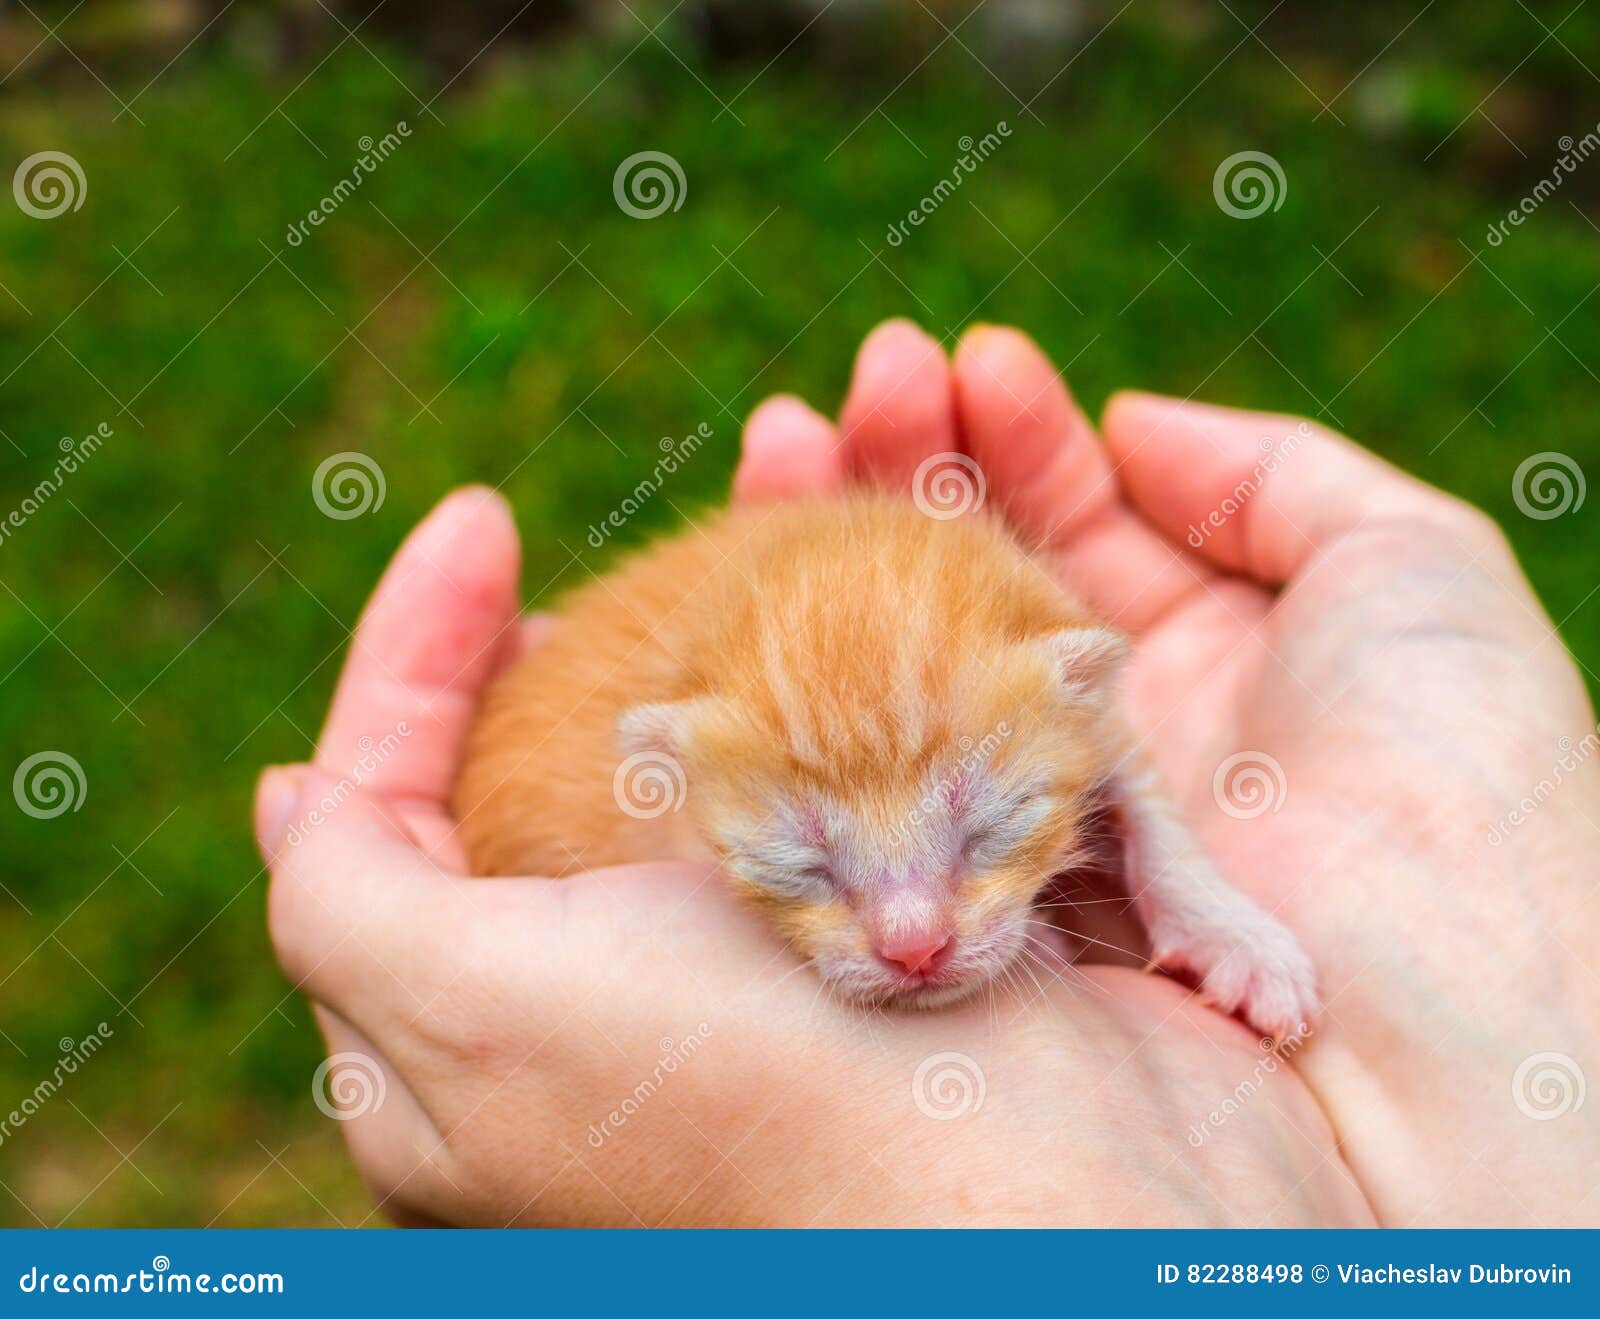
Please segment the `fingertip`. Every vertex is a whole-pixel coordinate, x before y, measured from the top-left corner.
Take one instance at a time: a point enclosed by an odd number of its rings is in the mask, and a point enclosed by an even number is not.
[[[1122,390],[1110,397],[1102,413],[1102,433],[1122,484],[1134,506],[1172,542],[1182,542],[1227,572],[1244,569],[1250,554],[1247,517],[1239,517],[1221,500],[1248,464],[1241,439],[1250,429],[1251,414],[1139,390]]]
[[[439,500],[422,518],[406,539],[408,544],[422,541],[446,539],[459,534],[463,529],[480,525],[497,529],[514,526],[510,504],[499,491],[486,485],[474,483],[456,488]]]
[[[509,519],[511,514],[511,506],[505,496],[496,488],[480,482],[472,482],[452,490],[436,506],[436,510],[459,508],[470,510],[479,510],[492,507],[502,513]]]
[[[291,773],[293,797],[279,797],[273,804],[280,807],[287,801],[288,818],[276,817],[281,829],[274,855],[280,857],[289,849],[343,854],[357,851],[394,857],[415,852],[415,840],[398,814],[398,806],[382,795],[365,789],[361,767],[335,773],[332,767],[314,763],[281,767]],[[367,754],[376,760],[381,753],[378,743]]]
[[[849,403],[865,393],[874,402],[903,393],[907,382],[932,369],[947,369],[947,360],[941,345],[933,336],[908,318],[896,317],[879,323],[864,339],[853,364]]]
[[[850,388],[840,418],[848,466],[887,485],[908,479],[925,457],[958,448],[950,363],[939,341],[912,321],[895,317],[876,326],[865,339],[855,359]]]
[[[855,369],[859,371],[863,365],[875,363],[885,352],[908,349],[920,352],[929,344],[937,348],[937,343],[913,320],[903,315],[883,320],[873,327],[864,338],[856,358]]]
[[[1054,450],[1063,442],[1088,434],[1088,423],[1051,360],[1031,336],[1016,328],[981,324],[970,327],[957,345],[953,358],[953,372],[959,413],[964,427],[990,438],[1002,433]],[[1021,456],[1034,461],[1048,454],[1028,453]]]
[[[843,470],[838,434],[833,424],[796,395],[782,394],[765,399],[751,414],[744,428],[741,459],[734,480],[733,492],[735,500],[762,501],[823,492],[841,483]]]
[[[1155,394],[1128,391],[1113,396],[1104,412],[1104,433],[1125,490],[1138,510],[1173,542],[1183,541],[1207,560],[1231,572],[1244,572],[1271,586],[1289,580],[1319,550],[1348,528],[1381,515],[1427,516],[1435,494],[1348,439],[1306,419],[1283,414],[1230,408]]]
[[[831,428],[827,420],[798,395],[781,391],[764,399],[752,411],[746,422],[746,439],[751,438],[752,432],[782,430],[790,426],[800,427],[815,425]]]
[[[977,324],[967,329],[955,351],[953,372],[958,416],[967,451],[981,464],[1013,522],[1033,536],[1055,544],[1069,540],[1090,524],[1117,498],[1116,486],[1094,431],[1049,357],[1029,335],[1012,327]]]
[[[459,555],[470,576],[498,585],[510,578],[513,583],[520,568],[520,543],[510,502],[497,489],[474,483],[451,491],[426,515],[402,545],[400,556],[423,559],[438,568],[441,554]]]
[[[555,617],[550,613],[537,612],[526,615],[515,627],[501,657],[502,668],[507,668],[530,655],[546,642],[555,629]]]
[[[1125,389],[1114,392],[1102,411],[1102,425],[1105,430],[1147,429],[1163,425],[1191,427],[1249,417],[1256,414],[1142,390]]]
[[[975,321],[962,335],[952,356],[959,374],[963,366],[969,367],[988,363],[997,369],[1003,369],[1014,362],[1041,362],[1049,369],[1048,360],[1033,338],[1018,328]]]
[[[556,624],[555,615],[544,612],[535,612],[527,615],[519,625],[519,635],[521,644],[525,650],[532,650],[545,642],[554,630]]]
[[[303,765],[275,765],[266,767],[258,778],[253,799],[253,826],[258,849],[264,864],[270,864],[282,845],[284,837],[293,820],[300,793],[299,786],[302,775],[307,767]]]
[[[1159,404],[1161,396],[1134,389],[1117,389],[1109,396],[1102,408],[1100,422],[1102,433],[1108,435],[1115,424],[1119,426],[1135,416],[1147,406]]]
[[[491,646],[518,612],[522,548],[509,502],[497,491],[481,484],[457,488],[438,503],[405,539],[370,600],[356,631],[353,655],[379,655],[388,674],[416,683],[452,685],[474,681],[480,652]],[[430,627],[419,629],[418,618],[429,619]]]

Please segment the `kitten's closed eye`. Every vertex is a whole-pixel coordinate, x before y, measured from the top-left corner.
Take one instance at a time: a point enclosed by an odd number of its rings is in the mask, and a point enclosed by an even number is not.
[[[1007,794],[968,813],[962,852],[970,865],[980,869],[1002,865],[1027,843],[1049,818],[1059,804],[1056,798],[1043,792],[1024,791]]]
[[[825,856],[815,848],[781,842],[752,843],[747,840],[727,841],[727,853],[730,869],[740,877],[779,897],[802,901],[823,901],[836,891],[834,876]]]

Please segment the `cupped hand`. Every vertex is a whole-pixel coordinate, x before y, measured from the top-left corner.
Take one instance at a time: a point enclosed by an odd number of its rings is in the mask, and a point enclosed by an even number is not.
[[[1600,826],[1600,773],[1585,765],[1596,722],[1577,671],[1492,520],[1312,422],[1126,392],[1111,399],[1097,434],[1037,346],[1016,330],[977,326],[960,341],[952,361],[916,326],[895,320],[868,337],[838,427],[790,397],[770,399],[751,417],[736,492],[748,499],[780,498],[868,479],[907,489],[937,479],[941,454],[961,453],[981,472],[983,493],[1058,567],[1062,580],[1135,637],[1128,696],[1138,728],[1225,875],[1293,927],[1319,967],[1326,1007],[1295,1063],[1335,1127],[1343,1154],[1384,1223],[1590,1225],[1600,1220],[1600,1106],[1581,1107],[1587,1076],[1600,1075],[1600,869],[1593,859]]]
[[[256,830],[271,869],[270,931],[286,973],[312,998],[335,1064],[323,1083],[324,1101],[338,1102],[352,1154],[382,1211],[402,1222],[486,1224],[1293,1224],[1371,1222],[1316,1105],[1279,1056],[1160,977],[1096,967],[1075,983],[1025,974],[987,999],[941,1013],[870,1015],[832,1001],[813,976],[701,866],[635,865],[566,878],[468,879],[446,800],[461,740],[484,684],[537,637],[517,617],[518,542],[506,507],[489,492],[468,489],[445,500],[402,547],[361,620],[313,764],[269,769],[257,791]]]

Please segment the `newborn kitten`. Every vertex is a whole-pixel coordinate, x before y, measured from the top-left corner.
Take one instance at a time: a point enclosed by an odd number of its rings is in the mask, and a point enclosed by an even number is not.
[[[492,686],[468,742],[453,803],[475,872],[557,875],[619,863],[668,858],[714,860],[825,978],[856,1000],[930,1006],[963,996],[1005,971],[1040,926],[1032,907],[1053,877],[1082,857],[1110,812],[1121,817],[1127,888],[1160,966],[1192,975],[1215,1004],[1282,1038],[1314,1011],[1313,971],[1291,933],[1221,881],[1137,754],[1112,697],[1127,641],[1078,607],[993,519],[976,515],[937,521],[903,498],[866,494],[721,513],[649,548],[569,596],[551,637]]]

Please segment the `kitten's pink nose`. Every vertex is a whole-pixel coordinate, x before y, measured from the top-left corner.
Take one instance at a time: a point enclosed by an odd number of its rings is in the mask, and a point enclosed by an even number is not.
[[[877,953],[887,961],[900,966],[907,974],[930,973],[936,970],[950,942],[950,935],[927,931],[878,941],[876,948]]]

